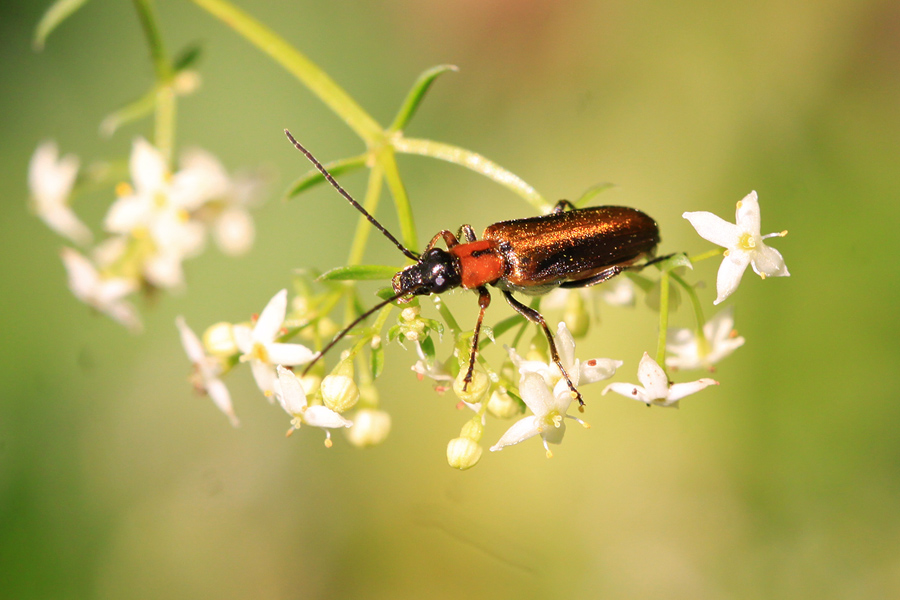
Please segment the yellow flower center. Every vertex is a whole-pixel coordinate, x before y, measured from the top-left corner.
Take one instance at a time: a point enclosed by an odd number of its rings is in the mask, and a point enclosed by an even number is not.
[[[749,233],[743,233],[739,239],[739,247],[746,251],[750,251],[756,249],[756,244],[755,239],[753,235]]]

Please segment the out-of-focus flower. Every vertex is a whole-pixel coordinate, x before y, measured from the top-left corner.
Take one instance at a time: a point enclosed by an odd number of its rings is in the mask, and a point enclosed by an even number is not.
[[[141,322],[132,304],[123,299],[137,289],[137,282],[128,279],[104,277],[88,259],[73,249],[63,248],[61,256],[68,275],[69,287],[77,298],[100,312],[106,314],[133,331],[140,331]]]
[[[614,279],[614,280],[599,287],[600,297],[608,304],[612,306],[633,306],[635,303],[635,296],[634,283],[627,277],[621,276]]]
[[[436,360],[430,362],[421,347],[420,343],[416,341],[416,349],[419,359],[410,369],[416,373],[419,381],[427,377],[435,381],[435,390],[439,393],[443,393],[449,389],[454,378],[445,364]]]
[[[669,330],[667,349],[673,356],[666,357],[666,365],[671,368],[684,370],[704,368],[713,371],[713,365],[729,355],[745,343],[744,338],[737,335],[734,329],[733,307],[728,307],[718,313],[703,326],[703,338],[698,338],[696,330],[686,328]]]
[[[277,369],[277,378],[274,382],[274,393],[283,409],[292,417],[291,426],[286,435],[290,435],[303,424],[320,428],[326,433],[325,446],[332,447],[330,428],[351,427],[353,423],[325,406],[317,405],[308,405],[306,394],[299,379],[293,372],[279,365]]]
[[[276,365],[301,365],[311,361],[316,356],[313,351],[300,344],[279,343],[275,341],[278,336],[285,318],[287,305],[287,290],[283,289],[274,296],[263,310],[252,329],[245,325],[235,325],[233,329],[234,338],[242,354],[240,359],[243,363],[249,361],[254,378],[261,391],[271,399],[276,375]]]
[[[191,379],[195,390],[199,393],[208,395],[217,407],[227,416],[234,427],[239,426],[239,421],[234,412],[229,391],[219,377],[222,370],[222,363],[220,359],[206,354],[204,347],[197,335],[189,328],[183,317],[179,316],[176,320],[176,325],[179,329],[181,341],[187,355],[194,367],[194,373]]]
[[[736,204],[736,223],[732,224],[709,212],[703,211],[682,213],[684,217],[691,223],[701,237],[715,244],[726,248],[717,276],[717,297],[714,304],[720,303],[735,291],[748,264],[752,266],[753,270],[764,279],[769,276],[790,276],[780,252],[767,246],[763,240],[773,237],[783,237],[787,232],[772,233],[764,236],[760,236],[760,211],[756,192],[753,191]]]
[[[603,394],[613,391],[626,397],[634,399],[649,405],[668,407],[677,406],[680,400],[711,385],[719,385],[714,379],[704,378],[693,382],[672,384],[670,385],[664,370],[645,352],[638,368],[638,378],[641,385],[619,382],[610,384],[604,389]]]
[[[346,432],[347,437],[351,444],[358,447],[371,446],[381,444],[389,434],[391,427],[391,416],[386,412],[381,410],[365,408],[356,411],[353,415],[353,424]]]
[[[79,167],[78,158],[73,155],[59,156],[57,145],[52,140],[39,145],[30,161],[28,179],[33,209],[37,215],[54,231],[80,245],[88,245],[92,240],[92,233],[77,217],[69,205],[69,198],[73,189]]]

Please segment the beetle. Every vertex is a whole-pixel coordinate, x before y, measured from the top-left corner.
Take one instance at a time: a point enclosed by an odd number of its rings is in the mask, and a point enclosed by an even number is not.
[[[517,313],[541,327],[548,341],[551,357],[565,379],[572,395],[583,406],[583,399],[562,364],[551,332],[544,317],[536,310],[520,302],[512,294],[543,295],[556,288],[578,288],[591,286],[604,282],[627,270],[639,270],[667,257],[654,258],[660,240],[658,226],[652,218],[637,209],[615,206],[604,206],[578,209],[567,200],[560,200],[548,215],[499,222],[487,227],[479,241],[471,225],[462,225],[456,236],[450,230],[442,230],[433,237],[420,255],[405,247],[342,188],[321,163],[286,130],[287,137],[337,191],[414,263],[396,273],[392,280],[393,295],[364,313],[333,338],[307,366],[305,372],[361,321],[390,302],[411,300],[415,296],[439,294],[458,287],[478,293],[479,314],[476,322],[463,390],[471,383],[484,315],[492,299],[487,285],[500,289],[507,302]],[[447,250],[437,246],[442,239]]]

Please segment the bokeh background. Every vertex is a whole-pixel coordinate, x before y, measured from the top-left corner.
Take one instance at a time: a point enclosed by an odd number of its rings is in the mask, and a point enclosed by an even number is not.
[[[715,2],[495,0],[352,2],[273,1],[242,4],[323,67],[379,121],[388,122],[418,72],[438,63],[455,63],[461,72],[440,78],[407,132],[476,149],[522,176],[549,198],[575,197],[597,181],[617,184],[601,201],[643,208],[661,223],[664,251],[707,249],[680,215],[684,210],[710,210],[731,219],[734,203],[753,188],[760,193],[764,232],[789,229],[790,236],[772,242],[784,255],[793,276],[764,282],[749,275],[734,298],[738,329],[748,342],[716,372],[723,385],[686,400],[681,410],[652,409],[587,388],[589,430],[573,427],[550,461],[536,440],[487,457],[469,473],[446,466],[445,445],[468,417],[409,373],[410,354],[392,347],[379,391],[395,425],[384,446],[361,452],[340,439],[327,451],[315,429],[285,440],[286,415],[262,400],[245,369],[227,379],[244,426],[234,431],[209,402],[192,395],[173,319],[182,313],[195,328],[256,313],[299,265],[326,268],[342,264],[356,216],[331,190],[319,189],[290,204],[275,200],[286,183],[308,168],[280,133],[288,126],[325,161],[361,151],[360,141],[288,74],[190,2],[160,2],[163,33],[171,50],[193,41],[203,43],[202,90],[179,104],[177,143],[213,150],[230,169],[263,164],[278,174],[269,202],[257,213],[258,241],[249,256],[227,260],[213,249],[187,264],[188,292],[143,305],[146,332],[138,337],[90,311],[69,294],[58,252],[63,243],[27,211],[26,168],[36,144],[50,137],[85,161],[126,155],[134,136],[150,133],[149,124],[129,126],[108,141],[96,134],[101,117],[147,90],[153,72],[131,3],[93,0],[54,34],[43,54],[33,53],[29,37],[47,2],[5,0],[0,7],[0,332],[0,597],[7,598],[819,598],[883,598],[900,596],[900,425],[897,236],[900,213],[900,3],[889,0]],[[531,215],[531,208],[499,186],[460,168],[419,157],[400,157],[422,238],[439,229]],[[654,317],[646,310],[605,309],[602,326],[580,345],[580,356],[612,355],[627,360],[617,380],[632,380],[642,350],[654,347]],[[99,194],[78,209],[96,227],[111,197]],[[389,245],[372,240],[369,260],[399,264]],[[473,298],[457,294],[457,314],[476,316]],[[484,439],[490,445],[506,427],[494,421]],[[365,179],[348,176],[347,187],[361,195]],[[696,275],[713,284],[715,266],[708,263]],[[492,319],[508,316],[508,308],[496,301]],[[672,321],[689,326],[691,314],[683,310]]]

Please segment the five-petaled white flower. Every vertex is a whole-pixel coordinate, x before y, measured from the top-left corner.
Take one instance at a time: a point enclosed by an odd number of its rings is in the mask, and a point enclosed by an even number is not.
[[[780,252],[767,246],[763,240],[773,237],[783,237],[787,232],[772,233],[764,236],[760,236],[760,211],[756,192],[753,191],[736,204],[736,223],[732,224],[709,212],[703,211],[683,213],[683,217],[689,220],[700,236],[713,243],[726,248],[717,276],[717,297],[714,303],[718,304],[735,291],[748,264],[763,278],[770,276],[790,276]]]
[[[603,394],[612,391],[647,404],[667,407],[676,406],[682,398],[699,391],[710,385],[718,385],[718,381],[708,378],[704,378],[693,382],[670,384],[663,369],[645,352],[638,368],[638,379],[642,385],[618,382],[610,384],[603,390]]]
[[[193,363],[194,373],[191,378],[195,390],[199,393],[208,395],[217,407],[227,416],[234,427],[239,426],[239,421],[234,412],[229,391],[219,377],[222,369],[222,363],[220,359],[207,355],[200,340],[188,326],[183,317],[179,316],[176,320],[176,325],[179,329],[181,341],[189,360]]]
[[[303,424],[323,429],[326,434],[325,447],[332,447],[330,428],[350,427],[354,424],[334,411],[322,405],[308,405],[306,394],[299,379],[293,372],[278,364],[277,369],[277,378],[274,383],[274,393],[283,409],[292,417],[291,426],[286,435],[290,435]]]
[[[511,427],[490,450],[498,451],[509,445],[515,445],[540,433],[548,458],[552,456],[548,443],[559,444],[562,440],[565,430],[565,419],[570,418],[588,428],[586,423],[573,416],[567,415],[567,411],[574,398],[565,380],[555,364],[523,359],[511,348],[510,355],[520,372],[519,395],[534,415],[522,418]],[[575,342],[565,324],[561,322],[557,328],[556,345],[563,366],[575,386],[588,384],[611,377],[622,362],[609,359],[592,359],[582,363],[574,357]]]
[[[668,334],[670,340],[667,345],[667,350],[674,355],[666,357],[666,365],[671,368],[684,370],[704,368],[713,371],[713,365],[729,355],[744,344],[745,340],[742,336],[738,336],[734,329],[733,307],[728,307],[718,313],[704,325],[702,338],[698,337],[696,330],[687,328],[679,329],[671,329]]]
[[[287,365],[292,366],[304,364],[311,361],[316,355],[313,351],[300,344],[277,343],[276,341],[285,318],[287,305],[287,290],[283,289],[274,296],[263,310],[252,329],[245,325],[235,325],[233,331],[236,343],[243,355],[239,358],[243,362],[249,361],[254,378],[261,391],[271,399],[276,374],[275,365]]]
[[[138,288],[136,281],[123,278],[108,278],[101,275],[92,262],[73,249],[64,248],[60,254],[67,271],[69,286],[74,295],[80,300],[98,311],[106,314],[133,331],[140,331],[141,322],[132,304],[123,299]]]
[[[30,161],[28,179],[33,208],[38,216],[53,230],[80,245],[89,244],[92,240],[92,233],[77,217],[69,205],[69,198],[74,185],[79,167],[78,158],[73,155],[59,156],[57,145],[52,140],[39,145]]]

